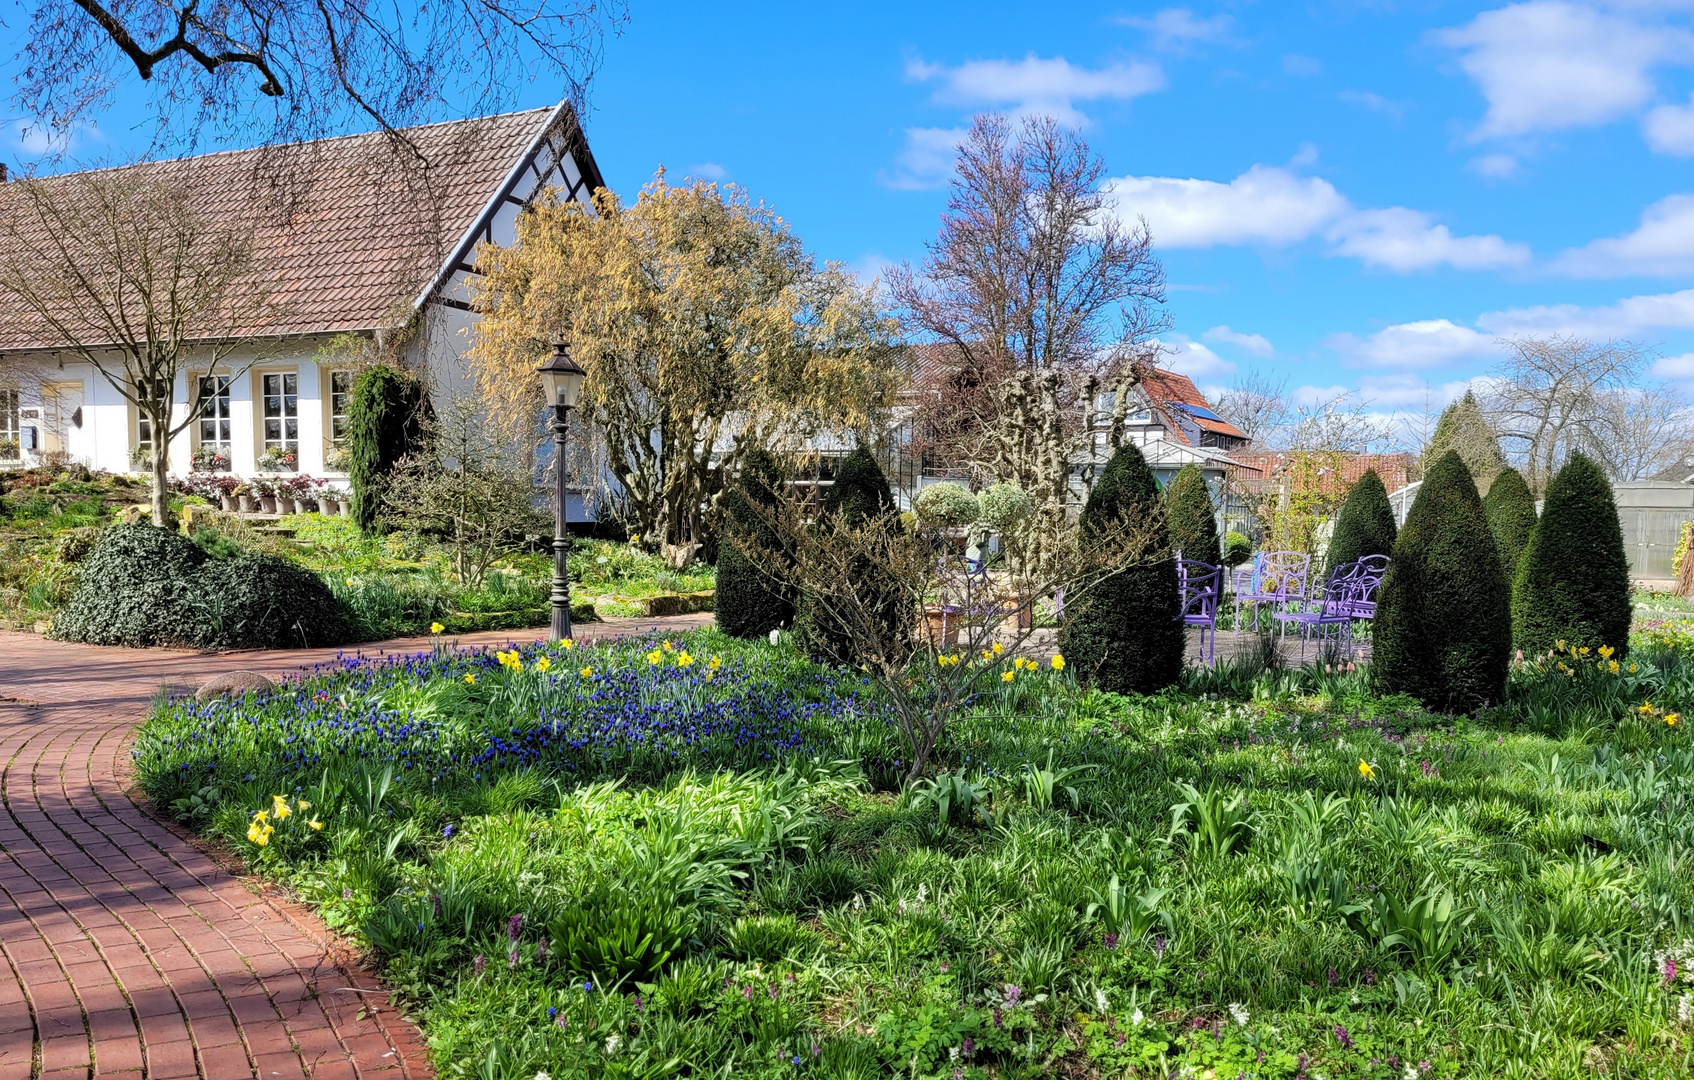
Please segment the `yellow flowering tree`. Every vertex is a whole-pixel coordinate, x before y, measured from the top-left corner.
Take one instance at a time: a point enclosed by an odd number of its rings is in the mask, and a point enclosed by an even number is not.
[[[819,266],[782,219],[737,188],[699,182],[672,187],[661,171],[630,206],[603,189],[592,206],[545,196],[519,219],[513,248],[484,247],[477,256],[482,278],[473,302],[484,315],[470,353],[479,387],[497,415],[532,437],[540,403],[533,368],[561,340],[588,373],[582,409],[604,440],[606,459],[620,486],[632,530],[660,544],[705,541],[714,529],[715,501],[751,448],[797,448],[817,432],[868,429],[891,403],[895,386],[894,325],[880,313],[873,293],[837,264]]]

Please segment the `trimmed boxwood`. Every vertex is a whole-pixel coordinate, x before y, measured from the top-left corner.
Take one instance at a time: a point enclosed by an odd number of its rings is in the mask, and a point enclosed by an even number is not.
[[[822,517],[839,517],[852,526],[898,512],[886,476],[870,452],[860,447],[844,459],[822,503]],[[795,629],[798,645],[817,661],[852,665],[858,662],[849,636],[802,588],[796,604]],[[865,562],[855,575],[878,615],[886,641],[902,640],[909,632],[911,620],[899,582],[890,580],[888,569]]]
[[[1531,654],[1546,652],[1562,639],[1572,648],[1611,646],[1620,658],[1626,653],[1632,614],[1629,571],[1619,516],[1606,474],[1596,463],[1579,452],[1560,469],[1547,488],[1542,515],[1532,531],[1518,568],[1513,597],[1513,629],[1518,647]]]
[[[1330,572],[1341,566],[1369,555],[1391,555],[1398,530],[1385,486],[1374,469],[1368,469],[1351,487],[1340,511],[1327,553],[1327,567]]]
[[[1456,450],[1445,453],[1430,469],[1394,545],[1388,570],[1381,586],[1373,630],[1372,674],[1378,693],[1407,693],[1437,712],[1469,712],[1502,701],[1511,644],[1509,591],[1474,481]]]
[[[94,644],[139,647],[169,645],[211,649],[316,647],[343,644],[350,639],[346,611],[317,574],[273,556],[248,552],[229,559],[213,558],[191,541],[175,533],[145,523],[109,527],[79,568],[79,587],[51,624],[51,637]]]
[[[1508,582],[1515,582],[1517,570],[1537,520],[1534,497],[1520,473],[1515,469],[1508,468],[1498,476],[1482,500]]]
[[[752,562],[734,542],[738,538],[759,552],[777,552],[783,550],[772,524],[762,512],[776,505],[783,478],[778,465],[768,452],[758,448],[748,454],[737,482],[725,493],[724,508],[725,539],[718,546],[715,593],[715,611],[718,628],[731,636],[750,639],[766,636],[771,630],[791,626],[795,613],[793,589],[777,582]]]
[[[1186,559],[1195,560],[1215,566],[1222,562],[1221,548],[1210,490],[1201,471],[1195,465],[1187,465],[1177,473],[1166,491],[1172,547]]]
[[[1109,576],[1067,606],[1066,619],[1060,635],[1060,648],[1070,669],[1084,682],[1118,693],[1154,693],[1180,678],[1185,646],[1175,559],[1168,557]],[[1168,530],[1157,482],[1138,448],[1127,444],[1116,451],[1095,484],[1079,520],[1079,539],[1085,543],[1101,539],[1119,520],[1133,524],[1150,521]]]

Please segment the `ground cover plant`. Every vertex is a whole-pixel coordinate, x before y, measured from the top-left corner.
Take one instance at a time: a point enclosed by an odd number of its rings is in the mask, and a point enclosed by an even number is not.
[[[1182,686],[1152,698],[1079,689],[1068,666],[990,653],[973,661],[1000,672],[948,730],[930,774],[902,791],[901,744],[859,673],[813,665],[790,643],[747,642],[712,633],[593,646],[339,662],[266,698],[166,705],[140,734],[136,775],[157,803],[290,885],[370,948],[426,1029],[441,1075],[533,1080],[534,1076],[1253,1076],[1257,1077],[1682,1076],[1694,1067],[1694,813],[1694,754],[1680,713],[1694,703],[1694,648],[1657,628],[1639,633],[1626,663],[1576,647],[1511,666],[1506,704],[1468,718],[1427,714],[1411,698],[1373,698],[1358,664],[1283,669],[1252,659],[1186,673]]]

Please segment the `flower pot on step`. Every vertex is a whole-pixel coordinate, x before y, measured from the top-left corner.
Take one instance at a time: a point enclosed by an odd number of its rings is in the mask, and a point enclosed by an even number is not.
[[[277,498],[273,496],[263,496],[260,500],[260,509],[263,514],[275,514],[278,512],[277,503]]]
[[[220,506],[223,511],[232,513],[238,511],[239,507],[238,499],[231,495],[225,494],[220,496]]]
[[[238,497],[237,502],[237,508],[239,512],[245,514],[254,512],[256,508],[256,501],[253,496],[244,494]]]

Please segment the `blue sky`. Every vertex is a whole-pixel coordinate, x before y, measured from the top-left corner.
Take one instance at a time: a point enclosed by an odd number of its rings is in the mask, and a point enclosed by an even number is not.
[[[586,127],[609,183],[630,194],[657,168],[736,182],[775,207],[818,254],[871,274],[887,262],[921,258],[944,206],[951,143],[975,111],[1050,112],[1080,126],[1109,167],[1121,213],[1147,216],[1170,281],[1172,366],[1215,388],[1247,368],[1272,368],[1310,399],[1332,388],[1358,389],[1381,412],[1436,407],[1497,360],[1497,334],[1562,331],[1656,346],[1661,377],[1694,389],[1694,1],[1481,3],[1195,3],[1185,6],[984,3],[688,4],[635,1],[627,30],[609,44]],[[525,104],[545,104],[555,93],[542,83],[525,89]]]

